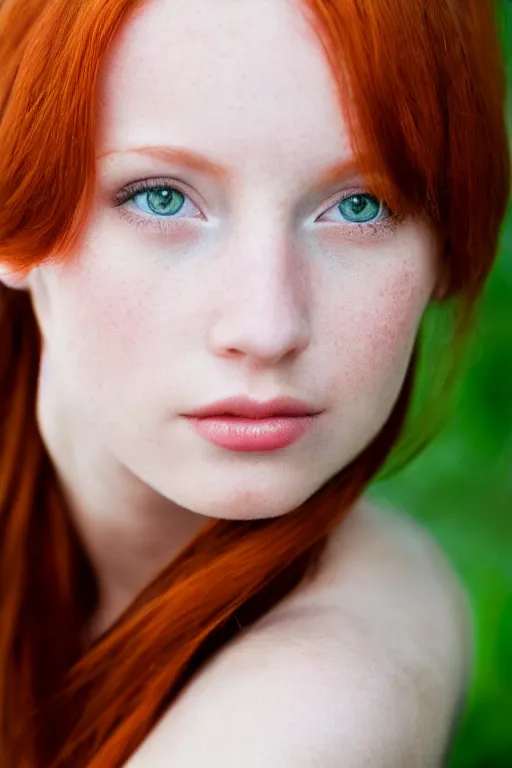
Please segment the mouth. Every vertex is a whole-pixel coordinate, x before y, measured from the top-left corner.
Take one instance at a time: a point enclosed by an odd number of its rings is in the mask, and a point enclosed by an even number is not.
[[[277,398],[264,402],[238,397],[204,406],[188,414],[184,414],[197,434],[218,447],[237,452],[252,452],[273,451],[288,447],[299,440],[309,432],[321,411],[302,401],[290,398]]]
[[[190,413],[184,415],[195,418],[229,417],[259,420],[262,419],[286,417],[306,417],[320,414],[320,410],[303,401],[288,397],[281,397],[266,401],[259,401],[246,397],[240,396],[226,399],[203,406]]]

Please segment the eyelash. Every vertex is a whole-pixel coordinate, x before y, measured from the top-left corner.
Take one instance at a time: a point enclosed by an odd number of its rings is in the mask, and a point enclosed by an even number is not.
[[[154,179],[132,183],[120,190],[113,198],[114,205],[120,208],[121,215],[137,227],[147,228],[149,227],[165,233],[175,229],[177,217],[170,216],[168,217],[155,215],[146,217],[131,213],[122,206],[142,192],[155,190],[163,187],[178,191],[186,198],[191,199],[179,182],[167,179]],[[380,235],[385,231],[393,233],[404,219],[402,215],[394,213],[382,200],[378,201],[391,212],[389,216],[376,222],[368,222],[362,223],[348,222],[342,226],[348,230],[347,234],[353,234],[356,238],[360,235],[374,237]],[[356,195],[370,195],[368,191],[358,190],[338,197],[320,216],[322,216],[346,199]]]

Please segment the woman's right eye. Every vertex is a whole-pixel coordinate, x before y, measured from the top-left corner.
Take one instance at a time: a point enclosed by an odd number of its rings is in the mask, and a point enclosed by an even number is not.
[[[168,219],[194,217],[201,216],[201,212],[187,195],[174,185],[151,182],[146,182],[135,183],[125,188],[116,196],[115,203],[120,206],[130,201],[138,208],[152,218],[164,218]]]

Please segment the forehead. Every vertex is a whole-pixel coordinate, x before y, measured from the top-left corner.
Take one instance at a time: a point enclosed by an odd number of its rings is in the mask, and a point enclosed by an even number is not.
[[[347,142],[336,89],[321,47],[304,14],[304,7],[296,0],[148,0],[124,25],[103,68],[101,83],[102,122],[99,138],[101,151],[151,145],[182,145],[242,163],[264,151],[266,165],[271,164],[274,153],[283,161],[297,162],[303,152],[317,156],[320,163],[342,154]]]

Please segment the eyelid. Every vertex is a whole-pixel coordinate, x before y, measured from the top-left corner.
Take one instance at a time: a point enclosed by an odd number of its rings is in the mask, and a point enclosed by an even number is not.
[[[167,187],[175,189],[190,199],[199,208],[201,207],[195,199],[196,193],[189,186],[177,179],[173,179],[164,177],[157,177],[153,178],[146,178],[132,182],[121,189],[112,198],[114,205],[120,206],[132,198],[137,194],[157,188],[162,187]]]
[[[388,206],[386,202],[369,190],[361,187],[355,187],[355,188],[332,194],[328,199],[328,201],[323,203],[321,212],[315,215],[315,221],[344,200],[356,195],[365,195],[373,197],[386,209],[389,211],[390,215],[394,214],[393,210]]]
[[[113,200],[115,204],[120,205],[131,197],[140,192],[146,190],[150,190],[160,186],[172,187],[185,194],[193,200],[197,193],[184,182],[176,178],[164,177],[155,177],[153,178],[144,178],[131,182],[114,195]],[[369,189],[357,185],[352,188],[346,189],[342,192],[338,190],[330,195],[327,200],[322,203],[322,213],[317,213],[316,216],[321,215],[344,199],[353,195],[360,194],[364,194],[373,196],[391,210],[388,205]]]

